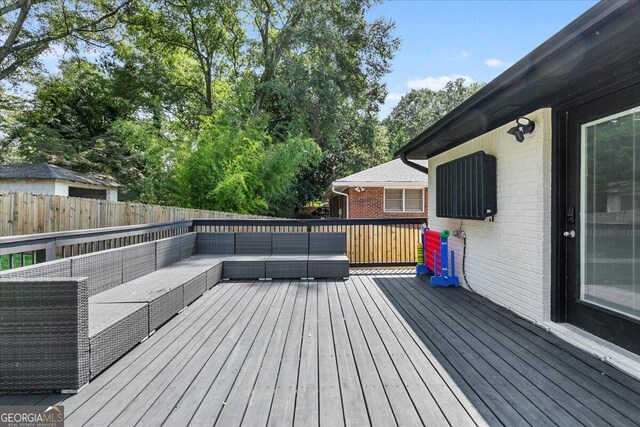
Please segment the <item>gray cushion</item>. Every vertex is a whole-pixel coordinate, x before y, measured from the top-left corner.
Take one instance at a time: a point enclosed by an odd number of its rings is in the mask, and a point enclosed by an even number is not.
[[[317,255],[328,254],[346,254],[346,233],[342,232],[315,232],[309,234],[309,254]]]
[[[143,276],[156,270],[156,242],[150,242],[146,243],[138,244],[122,248],[123,254],[123,283]]]
[[[273,233],[272,238],[272,254],[277,255],[293,254],[296,255],[304,255],[308,254],[309,246],[309,233],[303,232],[286,232],[282,233]]]
[[[240,233],[236,233],[235,240],[235,254],[242,255],[253,254],[270,255],[272,248],[272,233],[246,233],[242,232]]]
[[[197,232],[197,254],[209,254],[230,255],[234,254],[235,244],[235,233],[219,232]]]
[[[92,296],[120,285],[122,284],[123,275],[122,271],[123,263],[123,252],[121,248],[109,250],[101,251],[95,253],[73,257],[71,259],[71,268],[72,276],[77,277],[88,277],[89,296]]]

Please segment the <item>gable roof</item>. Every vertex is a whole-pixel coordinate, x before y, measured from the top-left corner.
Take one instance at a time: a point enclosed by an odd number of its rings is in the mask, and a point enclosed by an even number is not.
[[[597,94],[624,89],[640,81],[640,1],[634,0],[601,1],[595,5],[541,45],[410,141],[395,153],[396,157],[404,155],[409,159],[427,159],[442,153],[540,108],[556,108],[565,110]],[[554,7],[550,2],[550,14]]]
[[[63,180],[87,184],[117,187],[122,186],[113,180],[102,178],[87,174],[83,174],[53,165],[45,164],[13,164],[11,165],[0,165],[0,179],[54,179]]]
[[[393,160],[334,181],[333,185],[337,187],[364,186],[380,186],[427,185],[428,176],[425,174],[404,164],[399,158]],[[425,160],[415,162],[427,168],[427,161]]]

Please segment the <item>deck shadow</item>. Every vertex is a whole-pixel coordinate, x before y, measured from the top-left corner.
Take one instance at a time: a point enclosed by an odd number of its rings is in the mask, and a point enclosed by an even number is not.
[[[440,370],[442,375],[448,376],[490,425],[590,425],[640,425],[640,382],[624,373],[476,294],[461,288],[431,288],[424,278],[405,276],[370,277],[372,281],[413,331],[412,336],[421,343],[426,354]]]

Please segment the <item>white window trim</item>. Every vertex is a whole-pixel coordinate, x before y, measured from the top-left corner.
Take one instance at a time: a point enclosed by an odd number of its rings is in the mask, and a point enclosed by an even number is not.
[[[383,187],[383,209],[385,213],[424,213],[425,211],[424,207],[425,201],[425,187],[404,187],[400,188],[396,187]],[[402,210],[387,210],[386,205],[386,193],[387,189],[392,190],[402,190]],[[406,191],[407,189],[411,190],[420,189],[422,190],[421,209],[420,211],[416,210],[406,210]]]

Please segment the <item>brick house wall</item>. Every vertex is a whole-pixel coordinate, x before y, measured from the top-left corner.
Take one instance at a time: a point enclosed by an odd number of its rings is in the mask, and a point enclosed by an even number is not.
[[[425,188],[424,199],[424,212],[384,212],[384,187],[365,187],[363,191],[358,192],[353,188],[349,188],[345,191],[349,196],[349,219],[366,218],[405,218],[426,217],[428,204],[428,189]]]

